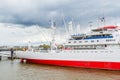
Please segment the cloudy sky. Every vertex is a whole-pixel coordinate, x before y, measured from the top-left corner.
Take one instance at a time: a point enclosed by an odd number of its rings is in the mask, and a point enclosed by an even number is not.
[[[20,44],[25,43],[29,41],[34,42],[50,41],[51,40],[50,35],[50,31],[49,27],[50,25],[49,21],[51,18],[55,20],[58,28],[63,31],[58,31],[57,38],[57,39],[64,38],[64,36],[62,37],[63,33],[64,35],[64,30],[62,29],[64,25],[63,24],[63,15],[65,19],[67,23],[68,22],[73,19],[74,23],[77,24],[79,23],[81,25],[81,29],[84,29],[89,27],[89,22],[93,22],[92,23],[93,26],[98,26],[98,16],[99,18],[104,16],[106,21],[106,25],[119,25],[120,23],[120,1],[118,0],[75,0],[0,0],[0,34],[1,38],[0,41],[0,45]],[[101,24],[102,26],[102,23],[99,23],[99,25]],[[59,33],[62,32],[62,34]],[[49,37],[44,37],[47,36]]]

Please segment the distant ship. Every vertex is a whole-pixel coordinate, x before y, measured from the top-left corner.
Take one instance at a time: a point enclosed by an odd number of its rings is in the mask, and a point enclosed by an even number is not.
[[[94,29],[90,29],[92,30],[88,33],[83,34],[79,34],[71,35],[67,42],[65,43],[64,44],[64,48],[60,50],[50,50],[47,52],[38,52],[28,51],[17,53],[17,55],[20,59],[21,57],[21,62],[25,61],[31,63],[46,64],[62,66],[70,66],[75,67],[92,68],[103,69],[116,70],[120,70],[120,27],[118,26],[105,26],[103,27],[98,28]]]

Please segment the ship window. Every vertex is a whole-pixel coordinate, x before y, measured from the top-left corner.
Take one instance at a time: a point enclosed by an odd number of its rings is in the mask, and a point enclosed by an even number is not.
[[[96,41],[99,42],[99,40]]]
[[[91,40],[91,42],[94,42],[94,40]]]
[[[110,51],[110,53],[113,53],[113,51]]]
[[[89,41],[84,41],[87,42]]]
[[[85,47],[87,47],[86,45]]]
[[[89,46],[92,48],[93,48],[93,46]]]
[[[67,42],[70,43],[72,42]]]
[[[80,44],[82,41],[79,41]]]
[[[76,43],[76,41],[73,42]]]
[[[104,32],[99,32],[102,33]]]
[[[105,53],[108,53],[108,51],[105,51]]]
[[[107,47],[107,45],[104,46]]]
[[[113,41],[115,41],[115,39],[110,40]]]

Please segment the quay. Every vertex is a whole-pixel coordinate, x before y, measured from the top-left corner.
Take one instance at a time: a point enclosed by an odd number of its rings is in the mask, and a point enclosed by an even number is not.
[[[0,60],[3,60],[8,59],[12,56],[11,55],[9,51],[5,52],[3,51],[1,52],[0,53]]]
[[[1,51],[0,54],[0,60],[12,59],[11,58],[11,51]],[[13,60],[15,57],[15,55],[13,55]]]

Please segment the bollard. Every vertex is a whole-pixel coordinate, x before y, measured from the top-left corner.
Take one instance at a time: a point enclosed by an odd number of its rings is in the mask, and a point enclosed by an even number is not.
[[[11,60],[13,60],[13,56],[14,52],[13,48],[11,48]]]
[[[3,57],[0,56],[0,62],[2,59],[1,58]]]

